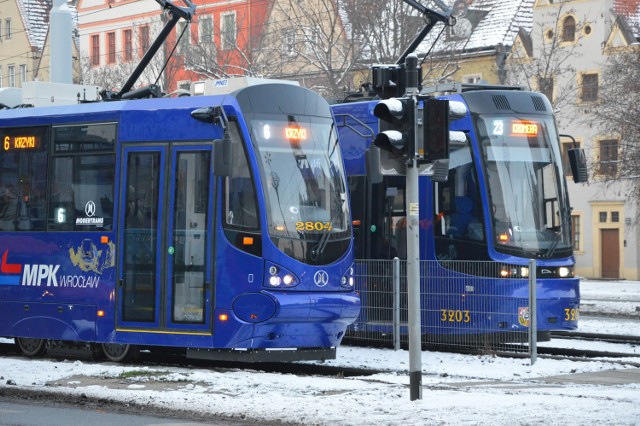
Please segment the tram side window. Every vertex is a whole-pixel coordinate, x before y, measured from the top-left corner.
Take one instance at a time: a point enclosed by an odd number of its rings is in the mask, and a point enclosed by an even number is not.
[[[0,156],[0,231],[43,231],[45,227],[46,203],[45,198],[47,162],[47,150],[49,134],[45,126],[35,128],[22,128],[0,129],[0,138],[3,144]]]
[[[242,250],[258,255],[261,250],[259,240],[253,240],[253,244],[245,244],[247,234],[259,235],[259,225],[256,193],[246,153],[241,142],[241,138],[237,123],[231,122],[229,128],[230,136],[233,144],[231,166],[231,175],[224,178],[223,186],[224,218],[223,222],[226,236],[232,244]]]
[[[449,176],[446,182],[437,183],[434,202],[437,209],[434,221],[435,225],[434,230],[436,238],[436,255],[440,260],[479,259],[480,252],[475,245],[469,243],[483,243],[485,239],[481,201],[476,172],[469,149],[460,149],[451,153]]]
[[[61,231],[106,231],[113,229],[113,187],[115,175],[115,151],[116,123],[53,127],[53,155],[50,174],[50,189],[48,230]]]

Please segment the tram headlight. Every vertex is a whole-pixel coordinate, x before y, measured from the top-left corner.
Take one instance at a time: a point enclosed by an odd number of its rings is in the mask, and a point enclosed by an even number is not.
[[[499,274],[501,278],[529,278],[529,268],[525,266],[509,265],[502,265],[500,269]]]
[[[341,277],[341,282],[340,280],[341,287],[349,289],[353,289],[355,282],[354,272],[354,268],[352,265],[347,271],[347,273]]]
[[[297,286],[299,282],[298,278],[292,273],[281,267],[272,264],[267,267],[267,278],[266,280],[268,287],[275,288],[289,288]]]
[[[567,267],[559,267],[558,270],[558,276],[562,278],[566,278],[572,276],[573,276],[572,269],[573,268]]]

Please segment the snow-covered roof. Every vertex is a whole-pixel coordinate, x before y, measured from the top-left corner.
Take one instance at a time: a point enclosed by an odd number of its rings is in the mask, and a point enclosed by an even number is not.
[[[520,29],[530,33],[533,23],[533,5],[535,0],[457,0],[446,2],[454,7],[454,14],[457,22],[455,26],[445,30],[435,50],[450,49],[452,45],[456,45],[455,50],[470,51],[495,50],[496,46],[511,47]],[[435,28],[418,49],[418,53],[426,53],[434,41],[437,32]]]
[[[640,0],[614,0],[614,9],[615,13],[624,17],[629,30],[632,32],[636,40],[640,39]]]
[[[52,5],[52,0],[16,0],[21,14],[25,29],[29,39],[30,45],[39,49],[43,48],[49,25],[49,16]]]
[[[53,0],[16,0],[23,22],[26,34],[28,35],[30,45],[40,50],[44,48],[50,24],[50,16]],[[68,7],[72,16],[72,23],[74,30],[77,28],[78,19],[76,6],[68,2]],[[77,47],[79,47],[77,37],[73,37]]]

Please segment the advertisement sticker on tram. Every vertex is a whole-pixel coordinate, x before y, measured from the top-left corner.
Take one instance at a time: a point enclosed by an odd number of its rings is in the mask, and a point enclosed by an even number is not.
[[[106,269],[115,268],[115,246],[114,242],[108,242],[104,249],[99,250],[91,239],[84,239],[78,247],[68,247],[69,261],[72,267],[65,267],[58,263],[23,263],[12,261],[12,253],[11,249],[5,249],[2,255],[0,266],[0,285],[9,286],[46,287],[93,289],[99,288],[100,277]],[[91,272],[91,274],[85,274],[81,272]]]

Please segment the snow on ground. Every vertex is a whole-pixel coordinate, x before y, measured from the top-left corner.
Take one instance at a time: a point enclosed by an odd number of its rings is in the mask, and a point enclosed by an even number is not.
[[[531,366],[529,359],[422,352],[423,391],[422,400],[409,401],[409,352],[380,349],[340,347],[335,360],[325,362],[330,365],[378,369],[385,372],[367,377],[304,377],[247,370],[220,371],[166,367],[122,366],[115,364],[65,360],[0,358],[0,388],[10,386],[64,393],[72,397],[83,394],[90,398],[104,398],[153,406],[235,417],[244,421],[279,421],[316,425],[406,425],[429,424],[479,425],[518,425],[527,424],[562,425],[591,424],[640,425],[640,383],[621,385],[559,384],[544,381],[544,377],[625,368],[637,373],[640,357],[624,358],[624,365],[611,358],[595,362],[540,358]],[[583,287],[583,298],[588,299],[599,291],[612,298],[613,288],[623,299],[631,290],[640,301],[640,283],[616,283],[588,281]],[[588,325],[592,319],[582,321]]]
[[[636,281],[611,281],[581,280],[580,284],[581,298],[581,314],[597,314],[604,313],[636,316],[640,321],[640,282]]]

